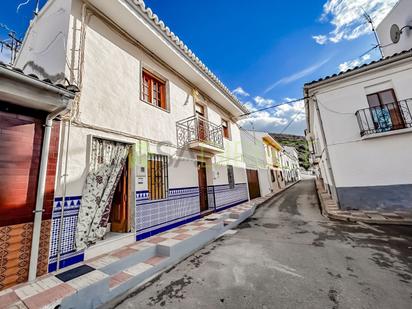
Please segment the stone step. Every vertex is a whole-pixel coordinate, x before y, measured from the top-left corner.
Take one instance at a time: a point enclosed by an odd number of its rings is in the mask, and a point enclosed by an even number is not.
[[[225,228],[229,230],[230,229],[235,228],[233,227],[237,226],[240,221],[241,220],[231,218],[224,220]]]
[[[104,272],[110,275],[114,274],[135,264],[143,261],[156,255],[157,251],[156,244],[151,242],[141,241],[133,245],[122,248],[113,252],[109,254],[86,261],[85,260],[85,264],[95,268]]]
[[[395,213],[382,213],[381,215],[387,218],[394,219],[398,219],[398,220],[403,218],[403,217]]]
[[[154,275],[160,270],[166,266],[171,258],[163,256],[155,256],[145,261],[132,266],[118,273],[111,276],[109,283],[108,299],[112,299],[116,297],[137,286],[149,278]]]
[[[339,211],[339,208],[337,207],[327,207],[327,211]]]
[[[212,240],[216,237],[216,230],[223,230],[224,226],[223,221],[213,222],[207,222],[206,220],[205,224],[197,225],[195,223],[192,225],[186,226],[182,234],[173,238],[162,241],[157,244],[157,254],[164,256],[173,257],[173,259],[178,259],[186,253],[194,251],[200,248],[202,244],[206,243]]]

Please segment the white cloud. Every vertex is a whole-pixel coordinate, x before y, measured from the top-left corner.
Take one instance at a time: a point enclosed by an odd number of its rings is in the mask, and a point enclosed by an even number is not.
[[[326,59],[298,72],[295,73],[289,76],[283,78],[277,81],[268,87],[264,92],[265,95],[276,87],[280,85],[285,85],[303,78],[314,72],[324,65],[328,62],[329,62],[331,58]]]
[[[352,40],[370,32],[371,30],[370,26],[366,21],[363,15],[365,10],[371,17],[374,22],[375,26],[379,24],[396,3],[399,0],[328,0],[323,7],[323,12],[320,21],[329,22],[335,29],[326,35],[322,34],[313,36],[313,38],[317,43],[322,45],[328,42],[337,43],[343,40]]]
[[[252,111],[256,111],[257,109],[252,102],[249,101],[242,104],[251,112]]]
[[[297,134],[302,135],[306,125],[305,120],[304,101],[299,101],[289,104],[285,104],[273,109],[253,113],[246,118],[239,121],[239,123],[244,129],[268,132],[281,132],[292,119],[294,124],[289,127],[286,133]],[[275,100],[257,96],[253,101],[249,101],[244,104],[250,111],[255,111],[276,104]],[[296,99],[290,98],[285,98],[286,102],[293,101]]]
[[[291,119],[297,114],[302,115],[300,114],[305,114],[304,102],[305,101],[301,100],[300,101],[289,104],[282,105],[276,108],[275,112],[273,113],[277,116],[287,116]],[[291,102],[294,99],[290,99]]]
[[[243,119],[238,122],[244,128],[258,131],[275,132],[277,128],[284,126],[289,122],[286,118],[277,117],[273,117],[270,113],[266,112],[259,112],[254,114],[253,113],[253,117]]]
[[[267,107],[271,106],[275,104],[275,101],[271,99],[266,99],[260,96],[256,96],[254,99],[255,103],[260,107]]]
[[[250,94],[246,92],[243,88],[239,86],[240,87],[238,87],[231,92],[237,96],[244,97],[249,97],[250,95]]]
[[[315,43],[317,43],[321,45],[327,44],[326,43],[328,39],[327,36],[323,35],[315,35],[311,37],[317,42]]]
[[[371,55],[367,54],[362,57],[354,60],[347,61],[339,65],[339,70],[342,72],[346,71],[353,68],[363,64],[367,62],[371,59]]]

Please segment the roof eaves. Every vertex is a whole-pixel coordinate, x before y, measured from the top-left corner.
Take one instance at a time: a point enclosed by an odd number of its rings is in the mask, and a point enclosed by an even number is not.
[[[2,68],[16,74],[19,74],[25,77],[25,78],[35,80],[42,83],[47,84],[47,85],[61,90],[66,91],[74,95],[75,94],[79,91],[78,87],[74,85],[66,85],[68,86],[61,84],[54,84],[51,80],[47,79],[45,79],[41,80],[37,75],[33,74],[26,74],[20,69],[4,63],[0,61],[0,69]]]
[[[412,57],[412,49],[409,49],[381,59],[373,61],[367,64],[360,65],[342,72],[321,78],[317,80],[314,80],[310,82],[304,84],[304,87],[313,86],[321,82],[327,81],[336,77],[338,77],[346,75],[350,73],[355,72],[364,68],[371,66],[375,64],[378,64],[388,60],[393,59],[402,55],[404,55],[410,52]]]
[[[234,94],[230,91],[208,67],[196,56],[192,50],[190,50],[184,42],[180,40],[178,36],[174,34],[156,14],[147,6],[143,0],[132,0],[133,3],[139,8],[141,12],[145,14],[152,23],[159,31],[163,32],[171,43],[178,49],[204,74],[235,104],[239,108],[246,113],[249,112],[246,107],[244,107]]]

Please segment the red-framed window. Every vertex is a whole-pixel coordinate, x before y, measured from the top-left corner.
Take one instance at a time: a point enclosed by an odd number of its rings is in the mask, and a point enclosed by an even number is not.
[[[166,82],[158,78],[145,70],[143,70],[142,75],[142,100],[148,103],[158,107],[165,110],[169,110],[166,102]]]

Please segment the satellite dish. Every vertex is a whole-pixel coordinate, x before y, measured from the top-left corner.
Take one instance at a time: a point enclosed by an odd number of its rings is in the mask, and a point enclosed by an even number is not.
[[[398,43],[400,40],[401,35],[401,31],[398,25],[394,24],[391,27],[390,31],[390,35],[391,39],[394,44]]]

